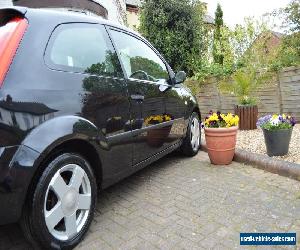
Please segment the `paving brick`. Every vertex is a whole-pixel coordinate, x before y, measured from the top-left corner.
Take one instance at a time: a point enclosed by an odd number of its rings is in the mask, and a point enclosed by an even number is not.
[[[112,250],[114,249],[101,239],[97,238],[92,241],[86,241],[80,244],[77,248],[79,250],[87,250],[85,249],[91,250],[95,250],[99,249],[104,250]]]
[[[130,250],[141,246],[139,245],[145,243],[143,242],[146,242],[139,237],[137,236],[123,243],[123,245],[118,248],[122,250],[128,250],[126,249]]]
[[[296,232],[300,235],[300,182],[269,173],[242,164],[234,163],[228,167],[210,165],[207,155],[200,152],[196,157],[188,159],[174,154],[164,158],[132,176],[100,193],[98,199],[95,218],[87,235],[77,249],[125,249],[139,249],[143,250],[162,249],[189,249],[241,249],[239,242],[239,232]],[[30,245],[25,240],[18,225],[0,226],[0,249],[31,249]],[[297,249],[295,248],[279,247],[270,249]],[[252,247],[243,247],[243,249],[257,249]]]

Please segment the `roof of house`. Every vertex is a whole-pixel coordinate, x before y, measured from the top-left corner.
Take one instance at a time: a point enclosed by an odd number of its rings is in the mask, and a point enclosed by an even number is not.
[[[2,108],[10,111],[23,113],[27,113],[35,115],[43,115],[56,112],[59,110],[52,109],[46,106],[45,104],[32,102],[23,102],[5,101],[0,101],[0,108]]]
[[[209,15],[205,15],[204,17],[204,21],[205,23],[215,25],[215,21],[213,17]]]
[[[283,33],[272,31],[273,35],[278,36],[276,37],[281,38],[285,35]]]
[[[132,6],[136,7],[140,7],[141,5],[141,0],[126,0],[126,4]]]

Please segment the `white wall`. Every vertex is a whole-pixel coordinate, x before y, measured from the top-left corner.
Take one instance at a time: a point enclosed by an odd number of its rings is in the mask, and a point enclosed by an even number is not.
[[[0,0],[0,8],[6,6],[12,5],[12,0]]]
[[[97,2],[107,9],[108,13],[108,19],[112,21],[119,22],[117,23],[125,24],[126,12],[126,5],[125,0],[95,0],[93,1]]]

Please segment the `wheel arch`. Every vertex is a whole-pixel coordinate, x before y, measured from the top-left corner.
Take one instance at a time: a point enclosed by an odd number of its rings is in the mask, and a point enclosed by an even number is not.
[[[64,153],[76,153],[82,156],[86,160],[87,160],[89,164],[94,172],[98,186],[101,187],[103,173],[102,168],[101,158],[97,150],[95,145],[83,139],[73,138],[68,140],[67,140],[58,144],[55,144],[55,146],[49,146],[44,152],[40,154],[40,157],[36,160],[35,165],[35,172],[31,182],[31,184],[36,185],[37,181],[48,164],[58,156]],[[28,189],[29,191],[32,187]]]
[[[35,173],[43,170],[43,165],[45,165],[55,158],[59,154],[63,152],[67,153],[72,152],[80,154],[89,162],[95,173],[98,182],[101,183],[102,179],[102,167],[100,153],[100,146],[97,142],[105,141],[105,138],[93,123],[83,118],[76,116],[62,116],[49,120],[37,127],[29,133],[22,143],[23,144],[39,153],[39,157],[35,159],[33,167],[34,171],[33,177],[37,174]]]

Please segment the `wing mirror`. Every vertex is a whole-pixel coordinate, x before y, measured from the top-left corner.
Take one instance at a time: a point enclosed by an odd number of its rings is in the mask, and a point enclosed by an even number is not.
[[[177,73],[175,77],[175,80],[176,84],[180,84],[184,82],[186,79],[186,73],[184,71],[181,71],[177,72]]]

